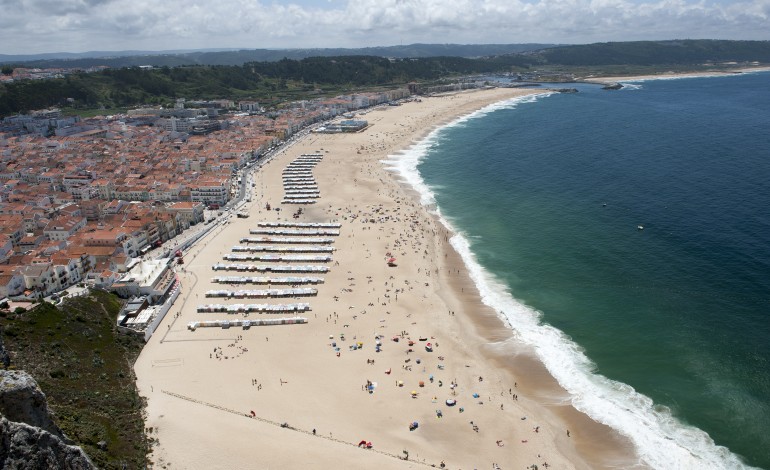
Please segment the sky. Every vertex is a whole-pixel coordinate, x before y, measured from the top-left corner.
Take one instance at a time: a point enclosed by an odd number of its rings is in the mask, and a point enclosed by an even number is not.
[[[256,0],[0,0],[0,54],[140,50],[148,51],[213,48],[301,48],[385,46],[416,43],[496,44],[537,43],[577,44],[612,41],[671,39],[770,39],[770,0],[290,0],[283,2]]]

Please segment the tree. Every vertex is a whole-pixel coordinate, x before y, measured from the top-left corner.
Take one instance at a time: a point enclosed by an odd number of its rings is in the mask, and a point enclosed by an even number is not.
[[[12,66],[8,65],[4,65],[0,70],[0,72],[4,75],[12,75],[14,69]]]

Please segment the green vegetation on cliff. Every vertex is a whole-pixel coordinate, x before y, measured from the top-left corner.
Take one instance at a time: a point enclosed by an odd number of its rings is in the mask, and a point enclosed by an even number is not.
[[[0,311],[0,323],[6,350],[11,358],[11,368],[24,370],[34,377],[45,394],[55,421],[67,437],[83,448],[95,464],[101,469],[145,468],[149,446],[144,430],[143,411],[144,404],[136,389],[132,366],[144,343],[141,337],[118,334],[115,324],[120,302],[114,295],[93,290],[89,296],[70,298],[58,307],[46,302],[26,312]]]

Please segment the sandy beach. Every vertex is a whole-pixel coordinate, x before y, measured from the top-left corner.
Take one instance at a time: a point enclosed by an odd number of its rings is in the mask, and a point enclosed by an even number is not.
[[[764,67],[749,67],[747,68],[741,68],[727,71],[681,72],[674,72],[674,71],[657,74],[646,75],[624,76],[590,77],[585,77],[578,80],[585,82],[608,85],[610,84],[634,82],[649,80],[659,80],[689,78],[730,76],[744,73],[767,72],[770,68]]]
[[[419,468],[430,466],[458,469],[591,468],[635,468],[636,458],[628,440],[571,407],[569,398],[531,352],[480,298],[459,257],[448,241],[451,235],[381,161],[406,148],[442,124],[496,102],[538,90],[495,89],[445,95],[369,111],[364,117],[370,126],[356,134],[311,134],[289,147],[253,175],[256,194],[248,206],[249,218],[232,217],[185,254],[181,295],[134,365],[140,392],[147,400],[146,426],[157,441],[151,459],[154,468],[214,469],[253,468]],[[339,235],[334,235],[332,261],[323,263],[242,261],[251,264],[328,266],[327,274],[298,274],[216,271],[211,268],[243,241],[260,222],[340,222]],[[322,276],[324,283],[307,287],[319,289],[315,296],[262,299],[206,298],[209,290],[277,289],[291,286],[228,285],[212,282],[215,276]],[[321,196],[313,205],[283,204],[282,172],[304,153],[324,156],[311,170]],[[310,311],[287,314],[257,313],[232,315],[197,311],[199,304],[310,303]],[[192,321],[277,318],[297,315],[308,319],[306,324],[188,330]]]

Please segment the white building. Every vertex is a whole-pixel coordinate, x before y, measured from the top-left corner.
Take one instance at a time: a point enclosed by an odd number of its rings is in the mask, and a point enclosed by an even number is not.
[[[114,283],[111,288],[115,292],[122,297],[146,296],[151,305],[161,299],[169,293],[176,280],[176,274],[171,267],[172,258],[163,258],[165,259],[142,261],[137,263],[121,278]]]

